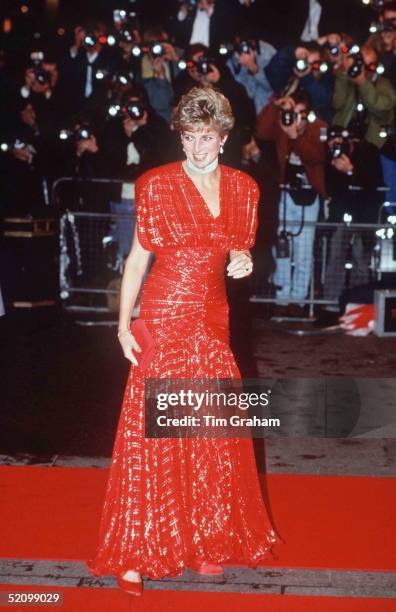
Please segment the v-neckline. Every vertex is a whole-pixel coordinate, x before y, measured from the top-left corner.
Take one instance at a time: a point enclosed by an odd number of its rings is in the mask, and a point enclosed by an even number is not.
[[[181,162],[181,168],[184,175],[187,179],[191,183],[198,194],[200,199],[204,206],[204,208],[213,221],[217,221],[222,215],[223,209],[223,199],[222,195],[223,177],[223,168],[219,166],[220,170],[219,185],[219,214],[216,216],[213,215],[205,199],[192,179],[187,173],[183,165],[183,162]]]

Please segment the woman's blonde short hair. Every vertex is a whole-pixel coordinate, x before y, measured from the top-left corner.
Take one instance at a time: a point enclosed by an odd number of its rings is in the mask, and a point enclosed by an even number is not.
[[[222,135],[229,133],[234,125],[234,118],[229,100],[221,93],[212,87],[208,86],[194,86],[187,94],[183,95],[172,115],[172,127],[180,132],[189,130],[193,131],[209,127],[216,129]]]

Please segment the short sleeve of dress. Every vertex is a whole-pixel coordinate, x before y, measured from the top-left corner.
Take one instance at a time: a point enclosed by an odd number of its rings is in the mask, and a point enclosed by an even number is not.
[[[246,245],[244,248],[252,248],[255,243],[256,235],[258,224],[258,207],[260,195],[260,191],[258,186],[256,182],[252,179],[250,182],[248,201],[247,229],[245,241]]]
[[[159,218],[158,218],[160,199],[158,191],[158,180],[149,171],[137,179],[135,186],[135,203],[137,226],[137,232],[140,243],[144,249],[152,251],[157,246],[161,246],[161,240]]]
[[[244,173],[240,173],[236,186],[236,193],[238,194],[236,207],[234,207],[234,213],[232,216],[232,233],[234,237],[232,241],[232,250],[244,250],[254,247],[258,223],[258,206],[260,195],[260,191],[256,182],[248,175]]]

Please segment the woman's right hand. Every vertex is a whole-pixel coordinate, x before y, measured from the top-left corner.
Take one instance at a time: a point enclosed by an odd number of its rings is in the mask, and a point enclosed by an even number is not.
[[[132,364],[137,366],[138,362],[133,352],[134,350],[140,353],[141,349],[131,332],[126,330],[126,331],[119,333],[118,338],[122,348],[125,358],[129,360]]]

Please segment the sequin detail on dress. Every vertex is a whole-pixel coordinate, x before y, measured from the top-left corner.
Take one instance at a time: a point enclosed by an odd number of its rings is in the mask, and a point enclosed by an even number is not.
[[[204,560],[215,564],[227,561],[254,567],[267,556],[273,544],[280,540],[270,522],[262,497],[251,439],[145,439],[144,434],[144,378],[241,378],[228,342],[228,310],[224,276],[228,251],[250,248],[254,243],[257,220],[258,189],[256,183],[242,172],[221,165],[220,194],[220,215],[215,219],[179,161],[147,172],[136,182],[136,201],[139,239],[143,247],[155,252],[156,259],[143,290],[140,317],[144,319],[159,347],[159,352],[144,374],[131,365],[116,435],[100,525],[99,540],[95,557],[86,563],[94,575],[117,574],[120,570],[133,569],[152,579],[180,575],[193,561]]]

